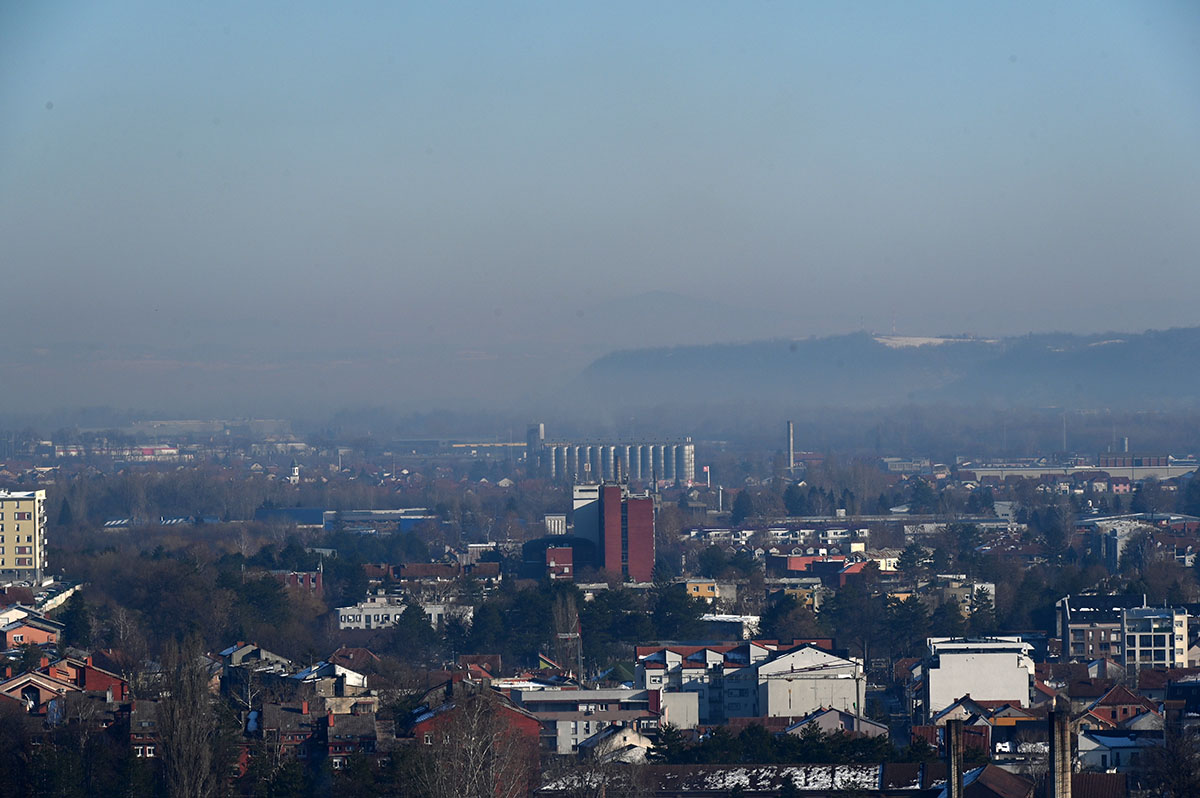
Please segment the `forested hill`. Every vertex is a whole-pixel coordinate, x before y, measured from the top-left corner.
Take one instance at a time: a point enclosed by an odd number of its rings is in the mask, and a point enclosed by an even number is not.
[[[1043,334],[1004,339],[901,338],[860,333],[833,337],[617,351],[596,360],[579,376],[580,395],[618,396],[636,405],[681,401],[781,401],[792,405],[865,407],[939,403],[1040,406],[1155,408],[1200,405],[1200,327],[1130,334],[1079,335]]]

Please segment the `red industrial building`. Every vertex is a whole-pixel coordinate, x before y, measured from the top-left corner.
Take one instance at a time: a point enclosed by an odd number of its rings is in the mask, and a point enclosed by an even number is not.
[[[640,582],[652,582],[655,563],[654,507],[652,498],[623,496],[623,486],[606,484],[601,487],[599,507],[600,544],[597,548],[601,561],[601,568],[613,573],[618,573],[630,580]]]

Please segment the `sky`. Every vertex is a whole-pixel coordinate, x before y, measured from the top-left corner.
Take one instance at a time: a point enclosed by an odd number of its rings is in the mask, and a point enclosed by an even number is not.
[[[0,269],[6,302],[0,318],[0,364],[13,376],[0,401],[10,409],[107,405],[196,414],[397,402],[415,407],[512,401],[545,392],[612,348],[876,331],[912,335],[1127,331],[1196,325],[1200,271],[1200,5],[1193,2],[951,2],[373,3],[0,0]]]

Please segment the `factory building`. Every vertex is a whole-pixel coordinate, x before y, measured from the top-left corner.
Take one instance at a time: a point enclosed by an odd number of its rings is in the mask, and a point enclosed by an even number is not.
[[[628,482],[652,483],[673,482],[687,485],[695,482],[695,446],[690,437],[677,442],[618,442],[604,441],[585,443],[545,440],[544,424],[530,425],[527,440],[527,459],[531,472],[543,475],[551,479],[575,483]]]

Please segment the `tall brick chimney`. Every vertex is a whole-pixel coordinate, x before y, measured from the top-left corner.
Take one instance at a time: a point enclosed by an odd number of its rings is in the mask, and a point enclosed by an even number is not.
[[[1069,726],[1069,712],[1062,709],[1057,709],[1048,713],[1050,747],[1049,798],[1071,798],[1073,760]]]
[[[963,798],[964,791],[963,756],[963,722],[960,718],[946,721],[944,733],[944,740],[947,765],[947,798]]]

